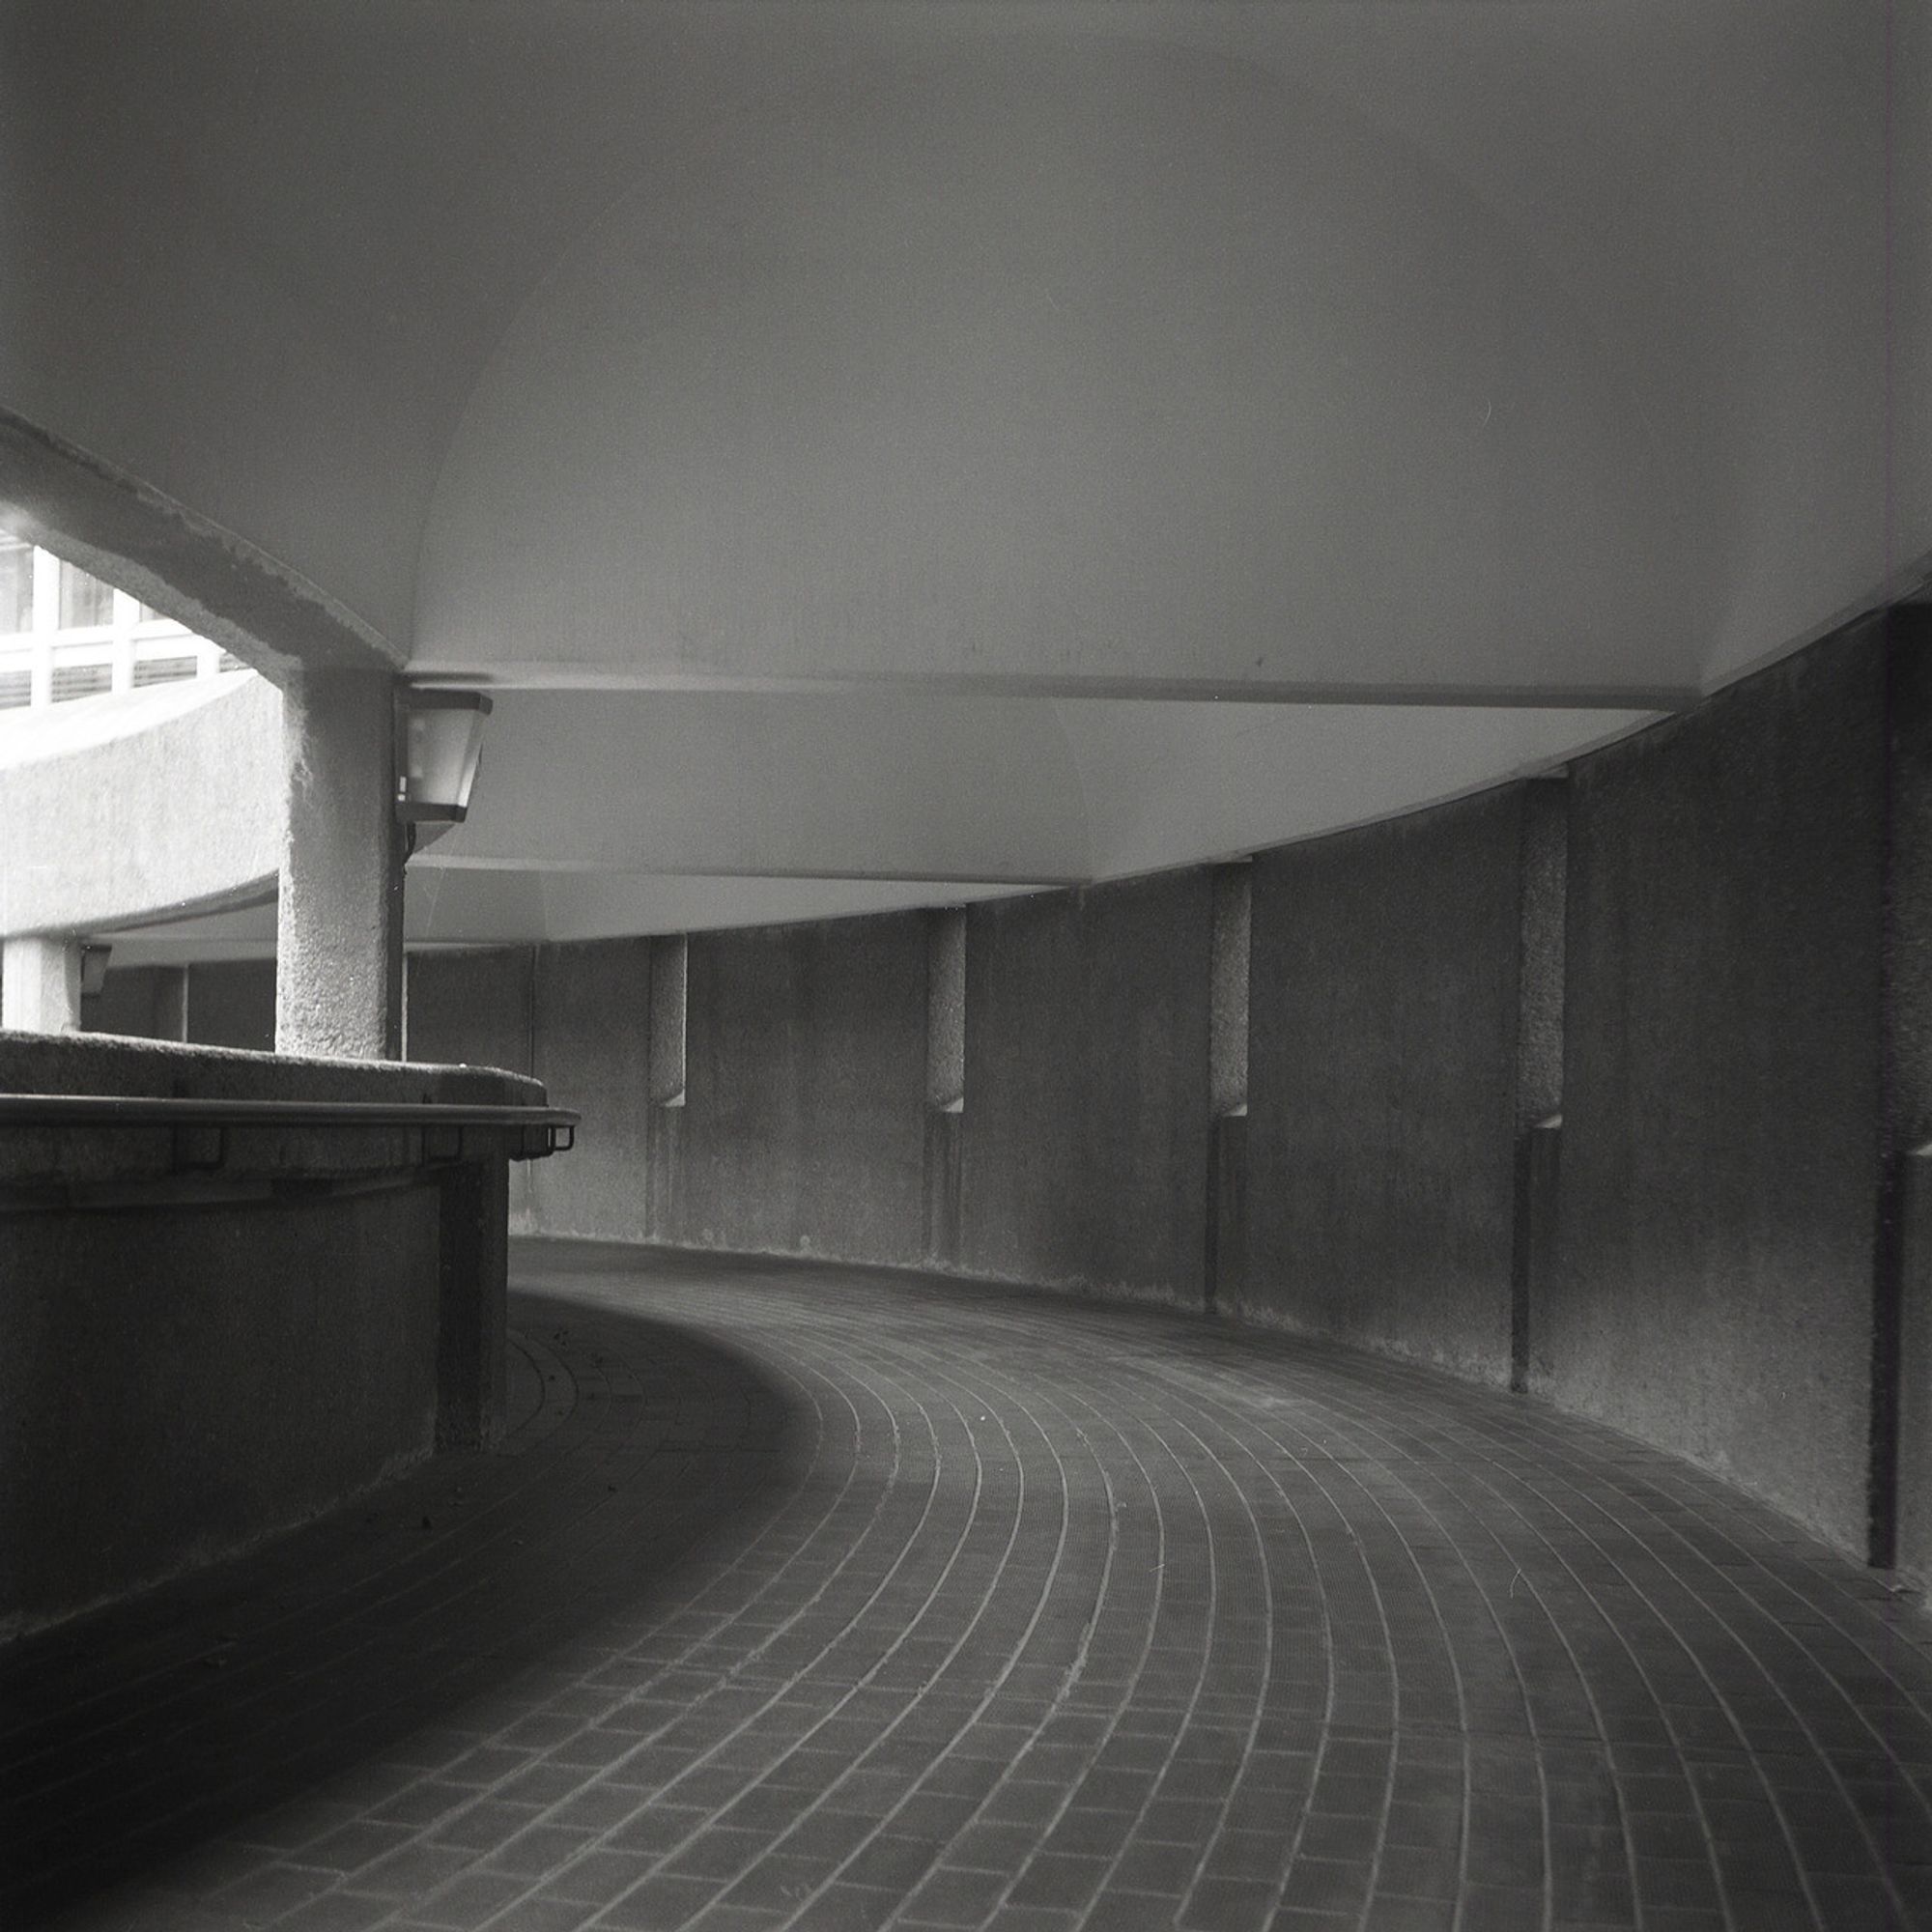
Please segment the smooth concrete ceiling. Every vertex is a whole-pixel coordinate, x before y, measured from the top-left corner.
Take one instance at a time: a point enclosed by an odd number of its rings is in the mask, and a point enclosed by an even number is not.
[[[0,25],[0,508],[90,559],[121,554],[204,630],[225,614],[273,653],[350,649],[499,692],[474,819],[417,867],[604,885],[602,925],[645,913],[637,879],[714,880],[739,905],[766,879],[802,917],[882,882],[917,895],[1141,870],[1358,821],[1546,765],[1797,644],[1920,574],[1932,547],[1928,9],[1706,0],[1497,5],[739,0],[224,0],[138,12],[106,0],[12,0]]]

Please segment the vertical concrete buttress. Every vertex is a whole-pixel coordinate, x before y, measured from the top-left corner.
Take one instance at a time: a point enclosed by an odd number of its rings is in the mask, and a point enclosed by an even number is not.
[[[925,1097],[923,1160],[925,1260],[936,1265],[956,1266],[960,1248],[961,1181],[966,1073],[966,909],[956,906],[928,912],[925,923],[926,955]]]
[[[1518,1006],[1515,1111],[1515,1208],[1512,1234],[1510,1386],[1520,1393],[1529,1387],[1532,1344],[1538,1329],[1537,1298],[1546,1291],[1553,1257],[1561,1143],[1565,952],[1568,855],[1568,782],[1562,776],[1531,780],[1523,788],[1519,881]]]
[[[1920,607],[1892,611],[1886,621],[1887,717],[1881,1089],[1878,1206],[1875,1234],[1869,1557],[1932,1590],[1932,611]]]
[[[1212,875],[1212,929],[1210,941],[1209,1066],[1210,1098],[1208,1157],[1207,1245],[1204,1268],[1204,1303],[1238,1306],[1245,1295],[1250,972],[1254,866],[1246,859],[1215,867]]]
[[[394,678],[385,673],[355,670],[304,671],[284,693],[284,738],[288,793],[288,826],[278,901],[275,1046],[278,1053],[398,1060],[402,1052],[404,830],[395,817]]]

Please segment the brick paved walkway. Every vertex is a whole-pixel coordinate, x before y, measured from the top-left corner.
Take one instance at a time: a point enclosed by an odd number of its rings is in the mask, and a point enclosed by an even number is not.
[[[844,1270],[661,1258],[562,1244],[520,1251],[515,1432],[505,1454],[446,1460],[361,1506],[183,1585],[0,1653],[0,1924],[142,1928],[644,1928],[1101,1927],[1488,1932],[1638,1925],[1660,1932],[1932,1926],[1932,1630],[1870,1577],[1686,1467],[1527,1404],[1354,1356],[1169,1316]]]

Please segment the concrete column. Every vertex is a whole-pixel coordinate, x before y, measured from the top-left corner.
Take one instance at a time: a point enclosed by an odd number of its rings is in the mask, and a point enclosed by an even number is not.
[[[27,935],[7,938],[0,961],[0,1025],[9,1030],[49,1034],[81,1030],[80,941],[59,935]]]
[[[965,1090],[967,912],[963,907],[936,909],[926,915],[927,964],[926,1050],[926,1102],[923,1151],[926,1261],[937,1265],[955,1265],[959,1256]]]
[[[394,678],[384,672],[308,671],[284,691],[283,724],[288,794],[288,825],[277,903],[276,1052],[371,1059],[401,1058],[403,1005],[403,882],[407,836],[395,817]]]

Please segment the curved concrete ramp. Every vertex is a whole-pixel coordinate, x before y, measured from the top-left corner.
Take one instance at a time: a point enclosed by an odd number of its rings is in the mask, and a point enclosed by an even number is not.
[[[524,1252],[517,1429],[500,1456],[443,1461],[361,1512],[0,1658],[8,1923],[118,1927],[952,1927],[1427,1928],[1855,1928],[1924,1924],[1932,1911],[1932,1629],[1866,1574],[1686,1465],[1523,1401],[1360,1356],[1180,1317],[903,1276],[560,1244]]]
[[[204,680],[129,692],[48,711],[22,711],[0,723],[0,820],[13,835],[0,844],[0,934],[92,930],[259,902],[273,897],[287,824],[280,693],[264,679]]]

